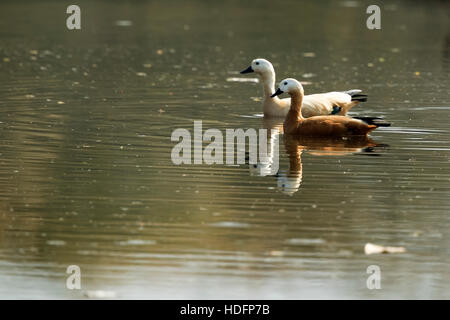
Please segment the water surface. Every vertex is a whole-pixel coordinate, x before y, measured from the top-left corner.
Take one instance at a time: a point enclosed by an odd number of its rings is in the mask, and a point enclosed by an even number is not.
[[[159,3],[140,1],[77,1],[82,9],[82,31],[68,31],[65,26],[65,6],[58,1],[3,1],[0,5],[0,298],[83,298],[85,290],[113,290],[119,298],[185,299],[210,298],[269,298],[273,299],[328,298],[450,298],[449,253],[450,202],[449,93],[449,27],[444,2],[393,1],[382,7],[382,30],[372,32],[365,27],[367,1],[318,1],[310,4],[292,0],[276,7],[269,1],[254,3],[238,1],[211,4],[204,1]],[[230,81],[256,57],[264,57],[274,62],[278,80],[288,76],[304,81],[306,93],[359,88],[369,95],[369,101],[354,108],[352,114],[385,117],[393,126],[374,131],[369,142],[293,141],[280,136],[280,168],[277,174],[261,176],[261,171],[248,165],[173,165],[170,156],[174,143],[169,138],[176,127],[193,131],[193,120],[203,121],[203,129],[270,128],[280,123],[268,123],[261,118],[261,83]],[[364,255],[365,243],[406,247],[405,254]],[[82,290],[66,290],[67,266],[78,265],[82,273]],[[368,265],[379,265],[382,275],[380,291],[366,288]]]

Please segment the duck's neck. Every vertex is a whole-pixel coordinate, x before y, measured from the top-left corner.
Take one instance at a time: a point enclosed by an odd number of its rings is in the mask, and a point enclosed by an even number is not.
[[[275,91],[275,72],[273,71],[269,72],[266,72],[261,74],[262,82],[263,82],[264,96],[266,98],[270,98],[270,97]]]
[[[289,174],[292,176],[302,176],[302,166],[301,155],[304,148],[300,143],[297,137],[293,137],[285,134],[284,139],[285,150],[289,157]]]
[[[297,128],[300,122],[304,119],[301,113],[301,109],[303,98],[304,93],[302,88],[299,89],[290,93],[291,99],[291,103],[290,108],[285,120],[285,133],[293,133]]]

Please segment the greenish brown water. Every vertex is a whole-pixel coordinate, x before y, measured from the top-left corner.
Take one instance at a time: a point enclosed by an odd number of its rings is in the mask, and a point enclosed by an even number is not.
[[[349,1],[286,2],[281,6],[269,1],[255,3],[239,1],[212,4],[205,1],[157,3],[141,1],[78,1],[82,11],[82,31],[67,31],[65,5],[58,1],[2,1],[0,8],[0,298],[82,298],[85,290],[112,290],[121,298],[287,298],[450,298],[449,251],[450,204],[449,61],[450,36],[446,2],[392,1],[382,7],[382,30],[372,32],[365,27],[367,2]],[[289,141],[280,137],[280,170],[278,176],[260,176],[248,166],[204,165],[174,165],[171,161],[171,132],[179,127],[193,131],[193,120],[202,120],[204,129],[255,128],[269,127],[260,117],[261,84],[229,81],[255,57],[264,57],[274,62],[278,81],[287,76],[311,83],[305,86],[306,93],[359,88],[369,95],[369,101],[354,108],[352,114],[385,117],[393,126],[376,130],[371,137],[380,146],[369,148],[359,143],[338,144]],[[404,254],[364,255],[365,243],[406,247]],[[79,265],[82,273],[82,291],[65,288],[68,265]],[[381,267],[381,290],[369,290],[366,286],[368,265]]]

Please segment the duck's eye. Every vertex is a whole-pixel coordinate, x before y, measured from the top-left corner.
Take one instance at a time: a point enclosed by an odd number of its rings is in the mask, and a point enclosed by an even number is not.
[[[259,65],[259,62],[255,62],[256,65]]]
[[[289,83],[285,82],[282,84],[286,85]]]

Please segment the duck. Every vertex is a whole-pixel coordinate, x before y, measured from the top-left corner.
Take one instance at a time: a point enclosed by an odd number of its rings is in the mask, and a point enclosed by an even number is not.
[[[292,78],[288,78],[281,81],[276,91],[270,97],[276,97],[284,93],[288,93],[291,97],[290,106],[283,125],[284,130],[284,134],[290,134],[315,137],[337,137],[360,136],[366,136],[372,131],[381,126],[390,126],[390,123],[376,121],[370,118],[366,122],[362,117],[358,119],[346,116],[330,115],[320,116],[316,116],[305,118],[302,114],[304,91],[302,84],[297,80]]]
[[[350,109],[359,103],[367,101],[367,95],[361,93],[363,90],[355,89],[341,92],[336,91],[324,93],[313,94],[304,96],[302,108],[302,116],[306,118],[321,115],[347,115]],[[289,110],[290,104],[290,98],[281,99],[277,97],[273,98],[269,98],[275,91],[275,71],[271,62],[262,58],[257,58],[252,61],[250,66],[239,73],[245,74],[254,72],[260,76],[262,80],[264,92],[263,102],[262,102],[264,117],[276,117],[285,118]]]

